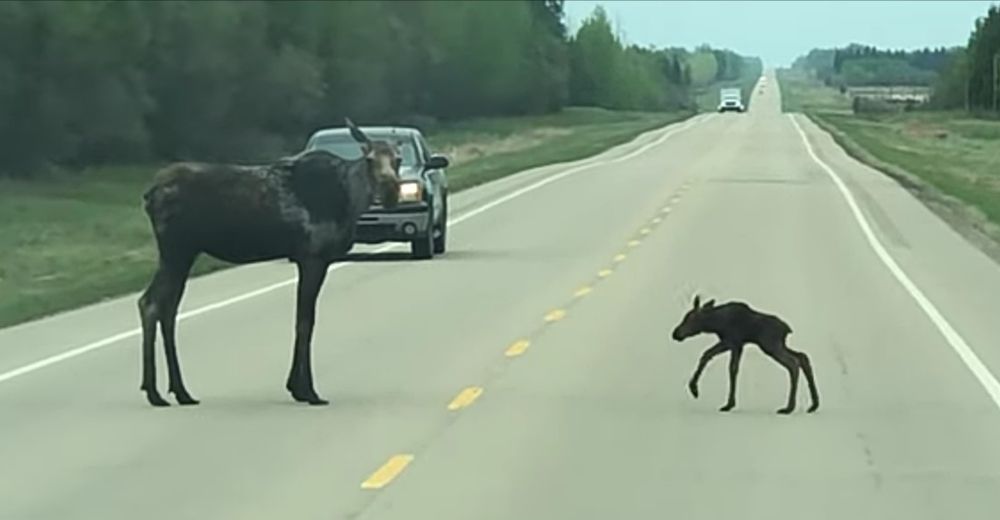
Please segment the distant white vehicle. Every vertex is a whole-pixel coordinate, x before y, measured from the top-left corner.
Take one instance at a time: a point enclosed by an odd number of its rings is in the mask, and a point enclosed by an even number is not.
[[[742,102],[741,96],[741,92],[739,88],[722,88],[720,91],[720,102],[718,106],[718,113],[730,111],[744,112],[745,108]]]

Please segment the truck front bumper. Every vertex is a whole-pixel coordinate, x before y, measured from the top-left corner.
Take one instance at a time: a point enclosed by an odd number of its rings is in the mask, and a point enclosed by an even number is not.
[[[390,241],[410,241],[426,235],[429,231],[429,206],[425,203],[401,205],[392,209],[388,209],[375,206],[361,216],[357,223],[355,241],[361,243],[372,244]]]

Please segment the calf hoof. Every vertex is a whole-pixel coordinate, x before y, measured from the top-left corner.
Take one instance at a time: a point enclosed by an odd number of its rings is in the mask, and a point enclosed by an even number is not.
[[[790,414],[794,411],[794,407],[785,407],[778,410],[777,413],[782,415],[786,415]]]
[[[329,401],[322,398],[318,396],[314,396],[307,400],[309,405],[316,406],[324,406],[329,404]]]
[[[149,404],[155,407],[169,407],[170,403],[163,398],[157,391],[153,390],[146,390],[146,397]]]
[[[194,398],[185,390],[177,392],[174,392],[175,398],[180,405],[187,406],[193,405],[197,405],[201,402]]]
[[[814,403],[807,409],[807,413],[811,413],[815,412],[818,408],[819,407],[819,403],[817,402],[818,403]]]
[[[698,386],[694,383],[689,383],[688,387],[689,391],[696,400],[699,396],[699,391]]]
[[[721,412],[728,412],[732,410],[735,406],[735,403],[728,403],[724,405],[718,410]]]

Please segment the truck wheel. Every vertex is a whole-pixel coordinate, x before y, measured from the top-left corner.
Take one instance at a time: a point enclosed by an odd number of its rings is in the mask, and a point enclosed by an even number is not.
[[[425,234],[411,241],[411,254],[414,259],[429,259],[433,257],[434,245],[433,222],[431,221],[433,213],[432,208],[428,213],[429,224]]]

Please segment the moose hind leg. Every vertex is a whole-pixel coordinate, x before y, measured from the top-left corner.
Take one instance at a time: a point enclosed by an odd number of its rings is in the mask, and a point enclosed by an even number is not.
[[[807,411],[809,413],[815,412],[819,406],[819,396],[810,359],[805,353],[800,352],[789,349],[798,360],[807,381],[809,392],[810,392],[811,404]]]
[[[159,394],[156,384],[155,349],[156,333],[156,327],[161,315],[161,311],[157,296],[162,289],[164,276],[162,265],[154,275],[150,284],[139,299],[138,303],[142,332],[142,378],[140,390],[144,392],[150,405],[158,407],[170,406],[168,402]]]
[[[177,311],[185,289],[188,274],[193,263],[193,258],[175,261],[170,271],[168,287],[164,292],[160,323],[164,341],[165,355],[168,367],[169,385],[169,391],[174,394],[179,404],[184,405],[196,405],[200,402],[191,396],[184,385],[178,356],[175,336]]]
[[[726,412],[730,411],[735,407],[736,403],[735,395],[736,393],[737,378],[743,347],[739,346],[731,349],[729,367],[729,390],[727,402],[719,411]]]
[[[800,367],[798,358],[779,344],[779,348],[765,352],[783,366],[785,367],[788,372],[790,381],[788,398],[786,406],[778,410],[777,413],[782,414],[790,414],[795,410],[799,370]]]

